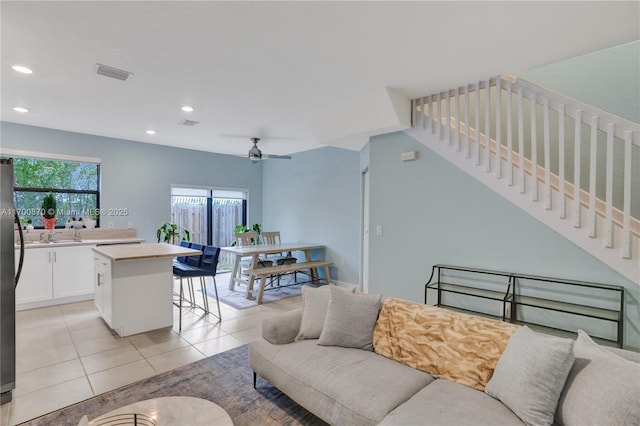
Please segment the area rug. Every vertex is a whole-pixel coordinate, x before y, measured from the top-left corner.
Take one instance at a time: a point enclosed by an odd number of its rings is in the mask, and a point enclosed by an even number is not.
[[[21,425],[38,426],[63,425],[76,426],[85,413],[90,420],[115,409],[141,400],[169,396],[187,396],[201,398],[214,402],[227,411],[236,426],[253,425],[326,425],[325,423],[303,408],[263,379],[258,378],[257,389],[253,389],[252,372],[248,365],[248,344],[237,348],[233,349],[97,396],[24,423]]]
[[[301,289],[303,285],[311,285],[305,281],[304,275],[298,275],[298,282],[295,282],[293,276],[289,275],[281,276],[280,287],[275,280],[272,286],[267,286],[263,295],[263,303],[267,303],[290,297],[301,295]],[[237,309],[245,309],[257,306],[255,298],[250,300],[245,297],[246,294],[244,286],[233,290],[229,290],[228,285],[228,280],[221,279],[217,281],[218,296],[220,301]],[[210,298],[215,297],[215,292],[212,281],[207,281],[207,293]],[[200,286],[196,286],[197,291],[201,291]],[[257,288],[258,283],[254,283],[254,288]]]

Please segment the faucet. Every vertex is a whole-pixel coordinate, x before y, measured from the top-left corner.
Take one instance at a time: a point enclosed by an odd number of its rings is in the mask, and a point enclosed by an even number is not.
[[[74,229],[74,241],[81,241],[80,236],[80,230],[78,229]]]
[[[43,240],[43,238],[46,233],[47,232],[41,232],[39,235],[39,241],[42,242]]]
[[[53,242],[54,240],[54,236],[63,232],[61,231],[57,231],[59,232],[51,232],[48,237],[48,241],[50,242]]]

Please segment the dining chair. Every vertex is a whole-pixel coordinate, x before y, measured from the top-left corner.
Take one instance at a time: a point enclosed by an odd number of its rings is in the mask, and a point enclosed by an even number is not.
[[[249,231],[245,232],[235,233],[235,239],[236,245],[240,247],[244,246],[248,246],[257,245],[258,241],[258,236],[257,232],[253,231]]]
[[[257,245],[259,240],[257,232],[253,231],[247,231],[249,232],[235,233],[235,240],[237,247],[243,247]],[[249,259],[240,262],[240,275],[248,275],[245,271],[253,268],[253,259]],[[256,268],[264,267],[273,265],[273,262],[271,260],[261,259],[259,257]]]
[[[267,258],[273,262],[277,265],[281,265],[292,264],[297,262],[297,258],[293,257],[290,251],[285,254],[281,253],[272,254],[271,256],[276,256],[269,259],[267,254]],[[264,244],[269,245],[276,245],[281,244],[281,235],[280,231],[264,231],[261,233]],[[280,277],[286,274],[277,274],[277,283],[280,287]],[[294,281],[298,282],[297,281],[297,272],[294,272]]]

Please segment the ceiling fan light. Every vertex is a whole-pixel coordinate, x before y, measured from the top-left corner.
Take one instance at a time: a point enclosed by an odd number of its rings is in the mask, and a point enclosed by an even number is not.
[[[262,158],[262,154],[260,150],[255,145],[249,150],[248,155],[248,157],[252,160],[259,160]]]

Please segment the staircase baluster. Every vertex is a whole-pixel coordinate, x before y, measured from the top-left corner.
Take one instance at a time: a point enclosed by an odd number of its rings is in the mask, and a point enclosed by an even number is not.
[[[596,237],[596,212],[595,208],[596,204],[596,175],[597,147],[598,115],[593,115],[591,123],[591,132],[590,155],[590,168],[589,201],[589,237],[594,238]]]
[[[536,93],[532,92],[530,101],[531,105],[531,151],[532,173],[532,198],[533,202],[538,201],[539,195],[538,168],[537,157],[537,136],[536,134],[537,128],[536,107],[537,109]]]
[[[441,103],[441,95],[440,91],[437,95],[436,102],[437,116],[438,132],[438,136],[439,140],[443,140],[442,115],[441,108],[442,110]]]
[[[543,101],[543,113],[544,135],[544,154],[545,188],[545,208],[550,211],[552,207],[552,198],[550,180],[551,182],[550,161],[550,157],[549,112],[549,100],[546,96]]]
[[[575,132],[574,151],[574,219],[573,226],[577,228],[581,228],[581,205],[580,201],[581,187],[581,139],[582,117],[582,110],[576,110],[575,121],[575,127],[574,134]]]
[[[501,106],[502,93],[501,84],[502,79],[498,78],[496,80],[496,177],[501,180],[502,176],[502,165],[501,154],[502,150],[501,129],[502,107]]]
[[[490,148],[491,144],[490,133],[490,122],[491,114],[490,101],[491,81],[489,78],[485,83],[486,94],[485,97],[485,153],[484,157],[485,165],[485,169],[487,172],[491,172],[491,152]]]
[[[477,148],[475,165],[480,165],[481,152],[481,148],[480,143],[481,143],[480,132],[480,83],[478,80],[475,84],[475,120],[474,124],[475,128],[474,134],[475,136],[476,150]]]
[[[526,192],[525,169],[524,165],[525,163],[524,136],[524,92],[522,87],[518,87],[518,150],[519,148],[518,158],[520,182],[520,193],[523,194]]]
[[[433,95],[429,95],[428,113],[429,117],[428,126],[431,131],[432,134],[435,133],[435,130],[433,122]]]
[[[511,186],[513,185],[513,153],[512,130],[512,85],[510,81],[506,81],[506,101],[507,141],[507,173],[508,185]]]
[[[612,209],[613,203],[613,160],[615,123],[608,123],[607,129],[606,166],[606,179],[605,183],[606,187],[605,202],[606,202],[605,217],[605,247],[609,248],[613,247],[613,232],[612,217],[613,213]]]
[[[461,133],[460,110],[460,89],[458,86],[455,90],[455,101],[456,105],[455,110],[456,132],[456,136],[457,150],[459,153],[462,149],[461,142],[461,137],[460,133]]]
[[[451,95],[449,91],[447,91],[446,102],[446,124],[447,122],[446,132],[447,144],[450,145],[452,144],[451,120]]]
[[[566,179],[565,178],[565,104],[558,104],[558,154],[559,180],[558,184],[559,188],[560,207],[559,216],[562,220],[566,218],[566,209],[565,186]]]
[[[470,135],[469,117],[470,113],[469,108],[469,85],[466,85],[465,88],[465,139],[466,159],[470,158]]]
[[[623,212],[623,245],[622,256],[625,258],[631,258],[631,239],[630,230],[631,208],[631,162],[633,132],[629,130],[625,131],[624,164],[624,182],[623,195],[624,199]]]

